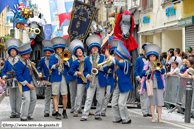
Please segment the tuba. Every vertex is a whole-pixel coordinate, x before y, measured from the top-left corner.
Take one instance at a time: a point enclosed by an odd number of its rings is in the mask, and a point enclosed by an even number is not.
[[[97,73],[98,75],[98,70],[92,66],[91,74],[92,78],[91,82],[90,83],[90,87],[93,87],[94,85],[94,80]],[[97,66],[96,59],[97,52],[95,50],[94,60],[93,61],[93,65],[96,64]]]

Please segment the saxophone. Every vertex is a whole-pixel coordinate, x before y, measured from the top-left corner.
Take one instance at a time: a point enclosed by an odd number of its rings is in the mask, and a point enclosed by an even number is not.
[[[96,50],[95,53],[92,67],[91,74],[92,78],[90,83],[90,87],[93,87],[94,85],[94,80],[97,73],[98,75],[98,71],[95,67],[94,69],[94,65],[98,66],[97,65],[96,58],[97,52]]]

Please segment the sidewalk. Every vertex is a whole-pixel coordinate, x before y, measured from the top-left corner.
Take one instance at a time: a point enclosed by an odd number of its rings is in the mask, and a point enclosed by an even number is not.
[[[184,114],[178,113],[175,111],[171,113],[168,113],[170,110],[165,107],[163,107],[162,110],[162,119],[164,123],[168,123],[169,124],[173,123],[175,124],[179,124],[187,128],[192,128],[194,129],[194,118],[191,118],[191,123],[184,123]],[[129,109],[129,111],[137,114],[142,115],[141,110],[142,109]],[[155,114],[155,115],[157,119],[157,114]]]
[[[81,114],[78,118],[73,117],[73,115],[69,113],[71,109],[67,109],[68,119],[62,119],[63,123],[62,123],[64,128],[65,127],[72,129],[76,129],[81,128],[86,129],[92,126],[93,126],[94,129],[96,128],[103,127],[100,129],[110,129],[108,128],[115,129],[117,128],[122,129],[133,128],[142,129],[140,128],[147,129],[154,128],[167,129],[167,128],[171,129],[175,129],[179,128],[184,129],[194,129],[194,120],[192,117],[191,119],[191,123],[187,124],[188,123],[184,123],[184,115],[176,112],[171,113],[167,113],[171,110],[167,110],[164,106],[162,112],[162,114],[163,124],[159,123],[151,123],[151,117],[143,117],[141,111],[141,109],[138,109],[130,105],[130,108],[128,108],[130,115],[131,118],[133,122],[129,125],[115,124],[111,122],[114,119],[111,107],[107,109],[107,117],[103,117],[103,121],[95,121],[93,117],[95,116],[89,116],[88,121],[89,122],[80,122]],[[7,95],[0,104],[0,121],[20,121],[20,119],[11,119],[9,118],[11,109],[10,110],[9,98]],[[56,121],[55,117],[51,117],[53,116],[47,118],[43,117],[44,115],[44,99],[38,99],[36,105],[35,111],[33,116],[35,119],[35,121]],[[60,112],[62,112],[62,108],[59,108]],[[94,112],[95,112],[95,109],[90,110]]]
[[[0,93],[0,104],[1,102],[4,98],[6,93],[5,94],[5,90],[1,95]]]

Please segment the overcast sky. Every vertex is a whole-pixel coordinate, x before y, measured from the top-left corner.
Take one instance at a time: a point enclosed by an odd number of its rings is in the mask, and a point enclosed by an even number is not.
[[[49,6],[50,8],[49,4],[49,0],[32,0],[32,4],[38,3],[36,4],[38,4],[38,8],[41,8],[41,13],[44,14],[44,18],[46,19],[47,23],[47,24],[51,24],[50,13],[50,11]]]

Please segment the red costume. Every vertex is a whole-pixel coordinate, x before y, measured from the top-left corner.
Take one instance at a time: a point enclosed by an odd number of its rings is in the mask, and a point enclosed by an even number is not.
[[[129,11],[124,11],[124,13],[119,13],[116,24],[114,30],[115,37],[112,39],[118,39],[123,41],[124,42],[124,46],[126,47],[129,52],[137,48],[138,46],[137,42],[136,41],[132,35],[133,34],[134,26],[134,21],[133,17]],[[131,24],[130,37],[126,40],[122,40],[123,37],[121,31],[119,27],[119,22],[123,14],[126,14],[131,15],[132,25]]]

